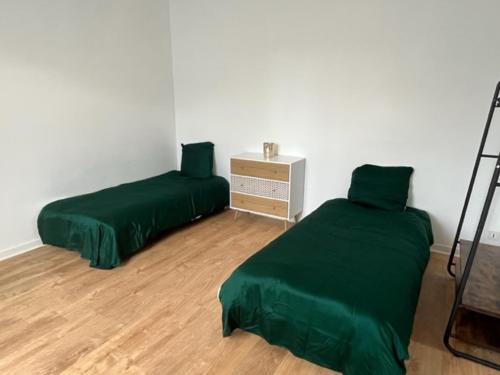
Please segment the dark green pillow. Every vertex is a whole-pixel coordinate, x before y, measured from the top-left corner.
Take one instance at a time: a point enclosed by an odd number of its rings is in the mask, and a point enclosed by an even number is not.
[[[366,164],[353,170],[351,184],[348,194],[349,200],[353,202],[389,210],[401,211],[405,210],[408,197],[409,184],[413,169],[412,167],[385,167]]]
[[[201,142],[203,143],[182,144],[181,174],[185,176],[199,178],[207,178],[212,177],[214,154],[214,144],[210,142]]]

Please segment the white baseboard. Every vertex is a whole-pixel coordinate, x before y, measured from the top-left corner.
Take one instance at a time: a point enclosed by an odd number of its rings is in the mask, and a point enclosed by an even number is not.
[[[433,246],[432,244],[430,251],[436,253],[442,254],[449,255],[450,253],[451,246],[447,245],[439,244],[434,244]]]
[[[43,245],[40,239],[36,239],[25,243],[23,243],[13,247],[1,250],[0,251],[0,261],[33,250]]]

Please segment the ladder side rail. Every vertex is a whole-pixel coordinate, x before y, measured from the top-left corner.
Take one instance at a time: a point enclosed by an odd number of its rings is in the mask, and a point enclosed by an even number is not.
[[[456,273],[451,269],[455,264],[454,259],[462,228],[472,193],[480,163],[490,128],[494,113],[498,103],[500,92],[500,82],[498,82],[496,87],[483,133],[479,149],[474,166],[471,178],[467,191],[465,200],[454,239],[448,262],[447,269],[449,274],[454,277]]]
[[[452,347],[449,341],[454,323],[456,318],[457,311],[461,303],[467,282],[479,245],[482,234],[488,215],[497,185],[500,174],[500,154],[499,154],[490,184],[485,202],[481,214],[477,229],[471,247],[469,255],[467,259],[463,274],[458,287],[443,339],[445,345],[454,355],[465,358],[496,369],[500,371],[500,364],[492,362],[476,356],[458,350]]]

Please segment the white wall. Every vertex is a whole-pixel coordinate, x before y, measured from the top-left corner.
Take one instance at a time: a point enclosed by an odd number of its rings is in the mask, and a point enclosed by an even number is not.
[[[55,199],[91,191],[120,183],[155,175],[174,168],[176,164],[168,0],[134,0],[1,0],[0,6],[0,257],[37,243],[36,219],[39,211],[44,204]]]
[[[497,0],[462,1],[449,0],[419,1],[382,0],[347,1],[335,0],[171,0],[171,17],[177,138],[178,142],[210,140],[216,144],[216,155],[219,173],[228,177],[229,156],[243,151],[259,151],[264,140],[278,143],[282,154],[304,155],[307,159],[305,211],[310,212],[327,199],[346,195],[352,169],[363,163],[415,166],[411,204],[427,210],[432,216],[437,244],[450,244],[457,222],[494,86],[500,78],[500,34],[497,27],[500,4]],[[473,203],[474,208],[482,203],[480,195]],[[500,141],[496,148],[489,151],[500,152]]]

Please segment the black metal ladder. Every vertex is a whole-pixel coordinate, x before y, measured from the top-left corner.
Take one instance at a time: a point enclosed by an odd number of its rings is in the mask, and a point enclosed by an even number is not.
[[[485,201],[471,247],[470,252],[465,265],[463,273],[457,288],[455,298],[443,339],[445,345],[454,355],[465,358],[496,369],[500,371],[500,364],[476,356],[453,348],[450,343],[450,338],[457,314],[458,309],[461,305],[464,292],[479,244],[496,188],[500,186],[499,180],[500,172],[500,155],[485,154],[484,149],[495,110],[500,107],[500,83],[498,81],[491,104],[487,120],[474,166],[471,178],[451,251],[447,267],[449,274],[455,277],[455,273],[452,268],[456,266],[454,259],[462,228],[472,193],[480,163],[483,158],[492,158],[496,159],[496,165],[490,183]]]

